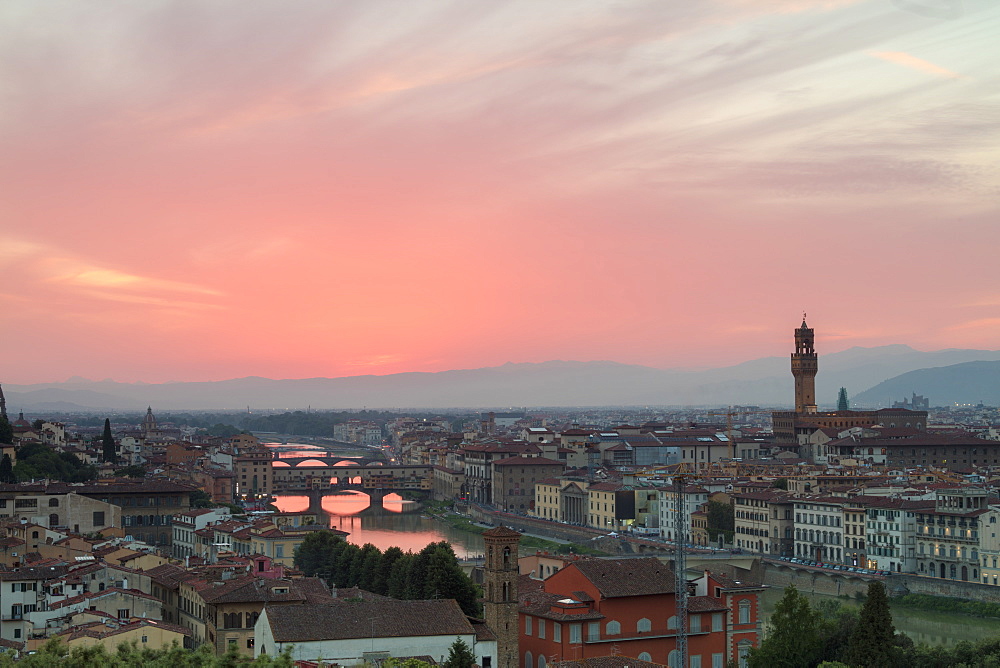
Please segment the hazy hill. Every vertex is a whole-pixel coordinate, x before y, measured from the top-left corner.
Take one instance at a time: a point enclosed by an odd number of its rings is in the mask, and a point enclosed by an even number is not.
[[[887,402],[888,398],[899,400],[914,393],[928,397],[933,405],[945,405],[955,403],[983,403],[989,405],[1000,405],[1000,362],[992,361],[969,362],[941,367],[915,370],[887,380],[859,394],[857,400],[871,403]]]
[[[64,383],[5,386],[9,411],[144,410],[148,404],[158,410],[268,408],[441,408],[454,407],[754,404],[768,406],[790,406],[793,386],[788,357],[769,357],[722,368],[695,371],[658,369],[606,361],[584,362],[566,361],[508,364],[497,367],[438,372],[285,380],[250,377],[216,382],[140,383],[132,384],[74,378]],[[833,406],[840,386],[847,387],[857,408],[900,399],[914,391],[927,394],[934,401],[948,401],[939,391],[900,385],[901,389],[870,394],[862,391],[897,376],[920,369],[974,361],[1000,361],[1000,351],[952,350],[921,352],[900,344],[875,348],[854,348],[820,357],[820,371],[817,380],[817,397],[821,406]]]

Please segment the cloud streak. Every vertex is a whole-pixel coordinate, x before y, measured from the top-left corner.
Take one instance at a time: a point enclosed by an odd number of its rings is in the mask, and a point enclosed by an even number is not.
[[[961,79],[966,78],[965,76],[905,52],[895,51],[874,51],[869,54],[874,57],[924,73],[932,76],[953,79]]]

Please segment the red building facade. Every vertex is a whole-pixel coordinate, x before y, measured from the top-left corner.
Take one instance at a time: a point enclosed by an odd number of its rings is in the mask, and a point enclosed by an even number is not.
[[[634,559],[596,559],[573,562],[538,585],[521,591],[519,615],[519,647],[521,668],[542,668],[556,661],[579,660],[618,655],[680,668],[676,647],[677,612],[675,602],[674,573],[655,557]],[[690,584],[693,595],[688,598],[688,645],[689,667],[722,668],[731,660],[745,666],[744,658],[750,648],[758,644],[758,594],[763,589],[706,572],[702,578]]]

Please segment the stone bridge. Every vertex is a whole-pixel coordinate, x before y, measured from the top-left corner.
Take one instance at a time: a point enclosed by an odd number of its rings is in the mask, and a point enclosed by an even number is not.
[[[290,457],[283,457],[278,452],[272,463],[285,463],[292,467],[296,467],[307,461],[317,461],[322,462],[324,466],[331,467],[335,467],[338,463],[346,461],[351,462],[355,465],[360,466],[380,465],[383,461],[382,458],[366,456],[359,457],[355,456],[338,456],[329,454],[304,457],[300,456]]]
[[[424,465],[380,466],[376,465],[338,466],[294,466],[274,466],[273,471],[273,482],[272,489],[274,494],[294,493],[298,490],[319,489],[355,489],[366,492],[373,490],[396,492],[405,490],[422,491],[431,491],[433,487],[433,467]]]

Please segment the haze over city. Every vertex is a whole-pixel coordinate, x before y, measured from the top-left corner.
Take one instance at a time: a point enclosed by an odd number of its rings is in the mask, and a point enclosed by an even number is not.
[[[0,7],[0,257],[5,338],[4,384],[58,381],[73,376],[124,381],[205,381],[247,376],[293,378],[445,370],[557,359],[606,360],[659,367],[716,367],[789,352],[791,331],[807,310],[820,353],[897,343],[920,349],[997,348],[1000,335],[998,88],[1000,5],[991,0],[717,0],[713,2],[153,3],[5,2]]]

